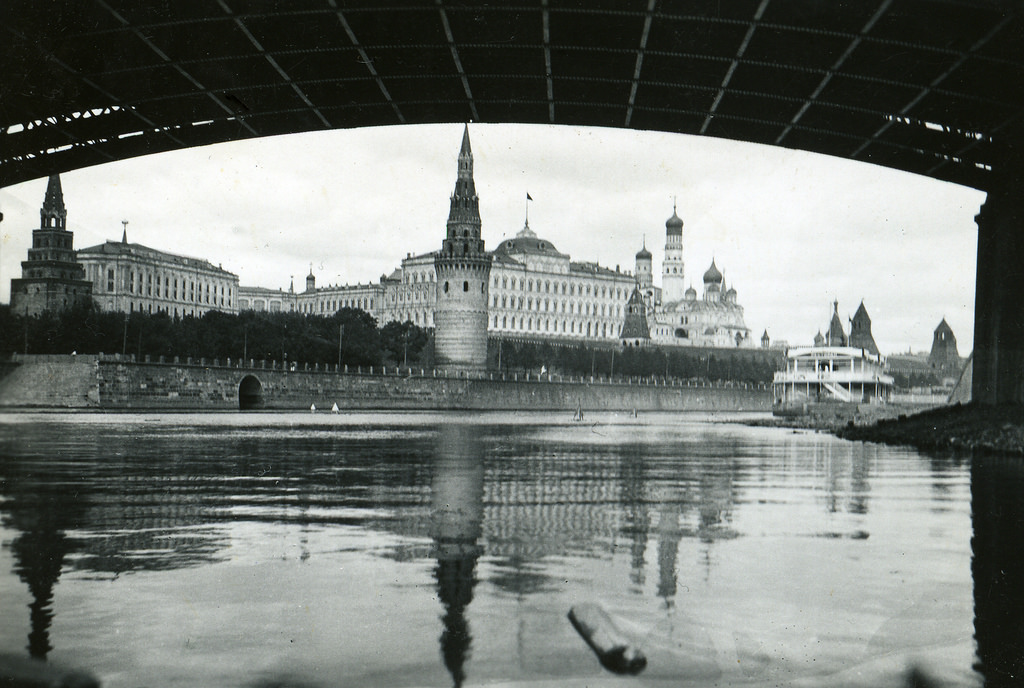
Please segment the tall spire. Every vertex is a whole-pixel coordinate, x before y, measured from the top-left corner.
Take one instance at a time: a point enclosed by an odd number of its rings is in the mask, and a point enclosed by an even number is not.
[[[468,129],[466,125],[458,158],[458,173],[455,188],[451,197],[450,212],[447,225],[447,239],[463,241],[467,239],[479,240],[481,223],[479,212],[479,199],[476,193],[473,175],[473,158]],[[476,250],[483,251],[482,243]]]
[[[65,211],[61,182],[58,174],[50,175],[43,205],[43,209],[51,212],[64,213]]]
[[[121,221],[123,226],[122,241],[121,239],[122,244],[128,244],[126,232],[127,224],[130,222],[126,219]]]
[[[49,177],[43,204],[40,211],[41,221],[40,227],[54,227],[62,229],[66,227],[66,210],[59,175],[55,174]]]
[[[468,129],[468,123],[465,127],[458,161],[458,177],[460,180],[465,179],[473,180],[473,160]]]

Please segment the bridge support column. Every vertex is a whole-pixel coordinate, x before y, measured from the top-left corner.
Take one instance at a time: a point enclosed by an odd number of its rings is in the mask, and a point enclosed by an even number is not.
[[[976,218],[978,234],[972,401],[985,405],[1024,403],[1024,166],[1018,163],[1005,166],[998,172],[999,178],[990,188],[986,200]]]

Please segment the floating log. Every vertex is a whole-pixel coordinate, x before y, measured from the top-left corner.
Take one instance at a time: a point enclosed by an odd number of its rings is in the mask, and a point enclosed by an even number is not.
[[[576,630],[596,654],[602,666],[615,673],[637,675],[646,667],[647,660],[642,651],[617,627],[609,614],[597,604],[585,603],[571,607],[568,618]]]

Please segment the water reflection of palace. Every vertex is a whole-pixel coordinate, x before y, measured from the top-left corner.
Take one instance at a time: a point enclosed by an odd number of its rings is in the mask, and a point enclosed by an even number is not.
[[[843,514],[851,528],[869,509],[879,448],[805,436],[781,443],[757,463],[721,457],[742,455],[742,446],[708,446],[700,436],[681,443],[629,442],[586,444],[540,439],[518,429],[453,425],[408,436],[367,436],[366,430],[261,438],[214,433],[184,439],[176,432],[109,435],[108,430],[84,429],[80,439],[104,459],[75,460],[48,428],[19,428],[19,442],[0,439],[0,518],[9,532],[14,574],[31,594],[27,651],[36,658],[52,651],[53,601],[61,576],[78,570],[111,575],[199,566],[218,561],[229,542],[225,524],[233,521],[354,526],[396,534],[402,542],[421,543],[415,557],[433,559],[433,581],[439,601],[438,642],[441,659],[457,686],[467,679],[473,646],[469,612],[484,569],[489,584],[516,597],[558,588],[543,559],[566,554],[597,559],[623,556],[629,573],[622,586],[655,593],[667,608],[674,605],[679,586],[681,552],[703,551],[712,571],[711,551],[719,541],[742,536],[738,512],[761,499],[764,484],[813,488],[818,509]],[[1024,670],[1024,505],[1024,470],[1018,460],[978,459],[971,464],[975,625],[979,668],[989,686],[1010,685]],[[951,459],[930,459],[932,509],[944,508]]]

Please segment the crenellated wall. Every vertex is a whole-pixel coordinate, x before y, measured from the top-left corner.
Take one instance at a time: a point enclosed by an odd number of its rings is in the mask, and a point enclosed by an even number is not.
[[[402,372],[392,369],[324,370],[285,369],[269,364],[265,366],[207,361],[178,363],[136,362],[115,357],[23,356],[16,359],[18,366],[0,385],[0,407],[64,407],[114,409],[239,409],[240,399],[251,403],[254,408],[281,409],[307,409],[312,405],[327,411],[336,402],[340,409],[378,409],[557,410],[561,411],[638,410],[770,411],[770,390],[764,387],[736,385],[665,384],[661,381],[610,382],[587,378],[559,379],[556,375],[506,379],[449,377],[427,371]],[[31,391],[20,387],[31,381]]]

